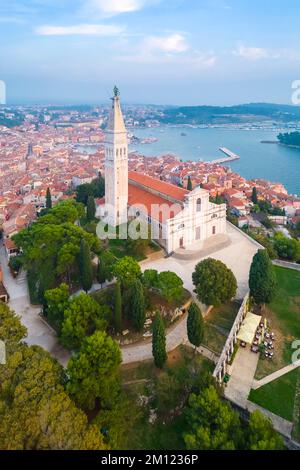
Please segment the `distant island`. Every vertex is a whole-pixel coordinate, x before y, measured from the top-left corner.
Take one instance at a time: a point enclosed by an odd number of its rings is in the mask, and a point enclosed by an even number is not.
[[[280,133],[277,137],[280,144],[291,147],[300,148],[300,132],[294,131],[296,132],[284,133]]]

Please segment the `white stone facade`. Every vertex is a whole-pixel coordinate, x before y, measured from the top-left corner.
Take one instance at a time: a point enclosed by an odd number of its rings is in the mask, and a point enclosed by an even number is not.
[[[110,114],[108,128],[106,132],[105,151],[105,206],[99,208],[98,214],[105,217],[105,222],[113,227],[126,223],[128,219],[128,209],[130,209],[129,218],[136,217],[147,222],[151,225],[152,238],[158,241],[169,254],[180,248],[187,248],[192,245],[199,244],[213,236],[226,233],[226,204],[217,205],[209,202],[209,192],[198,187],[190,192],[173,185],[133,172],[128,176],[128,145],[127,134],[121,110],[118,90],[115,88],[115,95],[112,99],[113,104]],[[157,210],[157,200],[161,209]],[[131,200],[135,200],[132,206]]]
[[[105,203],[107,207],[106,213],[107,217],[107,223],[114,227],[127,222],[128,188],[128,143],[127,134],[120,106],[120,101],[117,91],[112,99],[112,108],[110,114],[108,128],[106,132],[105,147]]]

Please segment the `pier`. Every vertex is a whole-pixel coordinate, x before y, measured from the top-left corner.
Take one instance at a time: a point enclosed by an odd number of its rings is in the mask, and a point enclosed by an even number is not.
[[[220,147],[219,150],[227,156],[217,159],[211,161],[211,163],[218,164],[234,161],[240,159],[240,156],[239,156],[228,149],[224,147]]]

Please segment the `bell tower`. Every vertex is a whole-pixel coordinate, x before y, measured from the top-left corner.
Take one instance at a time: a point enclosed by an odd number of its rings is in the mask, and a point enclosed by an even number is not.
[[[113,91],[114,95],[111,99],[112,101],[112,107],[110,112],[108,126],[106,131],[105,148],[105,204],[106,220],[108,224],[114,227],[127,222],[128,190],[128,144],[127,133],[120,105],[120,94],[118,88],[115,86]]]

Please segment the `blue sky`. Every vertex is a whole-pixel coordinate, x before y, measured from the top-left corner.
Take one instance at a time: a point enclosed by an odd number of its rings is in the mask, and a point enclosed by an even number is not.
[[[106,101],[114,84],[118,84],[124,101],[132,103],[183,104],[230,104],[261,101],[283,103],[291,103],[291,82],[300,78],[300,2],[295,0],[180,0],[0,0],[0,80],[5,80],[7,87],[7,99],[9,103],[94,103]]]

